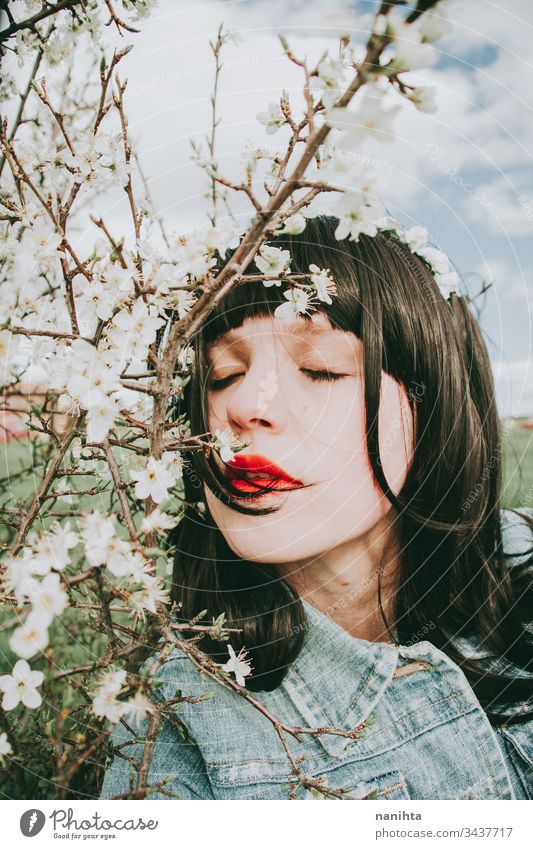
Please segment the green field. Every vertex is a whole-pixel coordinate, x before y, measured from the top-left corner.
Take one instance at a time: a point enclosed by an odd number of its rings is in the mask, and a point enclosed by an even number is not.
[[[513,430],[508,432],[504,449],[504,480],[503,503],[504,507],[533,507],[533,430]]]

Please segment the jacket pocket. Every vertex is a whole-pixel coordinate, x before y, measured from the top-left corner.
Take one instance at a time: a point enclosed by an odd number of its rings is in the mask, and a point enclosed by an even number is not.
[[[208,765],[211,780],[217,798],[234,799],[324,799],[333,797],[301,787],[290,773],[290,766],[287,762],[258,760],[253,762],[245,762],[228,764]],[[325,789],[343,790],[347,798],[362,800],[395,800],[411,798],[403,775],[397,769],[376,775],[365,776],[360,762],[340,764],[333,769],[319,770],[313,769],[306,773],[308,777],[319,781]]]
[[[372,800],[384,800],[411,799],[404,776],[398,770],[393,770],[371,778],[356,786],[352,792],[348,794],[357,798],[366,798]]]
[[[498,729],[504,738],[510,742],[510,755],[514,766],[520,778],[525,790],[526,798],[533,799],[533,721],[507,726],[503,726]]]

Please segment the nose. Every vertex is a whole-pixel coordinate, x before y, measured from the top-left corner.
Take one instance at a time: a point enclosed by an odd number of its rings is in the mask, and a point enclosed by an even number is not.
[[[286,426],[288,413],[285,394],[282,390],[278,369],[270,363],[252,363],[244,376],[240,380],[234,391],[228,395],[226,412],[228,424],[239,432],[250,431],[257,427],[268,428],[274,432],[279,432]]]

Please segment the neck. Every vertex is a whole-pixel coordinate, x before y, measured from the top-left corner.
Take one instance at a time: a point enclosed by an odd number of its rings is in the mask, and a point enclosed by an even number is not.
[[[280,566],[280,573],[289,585],[311,604],[338,624],[354,637],[375,642],[392,642],[380,611],[378,597],[378,580],[379,570],[394,519],[394,512],[390,510],[369,531],[313,558],[308,558]],[[397,545],[385,556],[381,588],[381,603],[388,622],[392,621],[397,580],[398,566]]]

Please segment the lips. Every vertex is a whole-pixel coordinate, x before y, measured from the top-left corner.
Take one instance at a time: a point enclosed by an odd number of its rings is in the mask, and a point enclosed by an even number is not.
[[[294,478],[272,461],[262,455],[245,455],[239,454],[226,464],[226,472],[235,488],[243,492],[258,492],[257,484],[275,491],[286,491],[302,487],[303,483],[299,480]],[[232,468],[240,474],[239,478],[232,473]],[[251,481],[256,481],[255,485]]]

